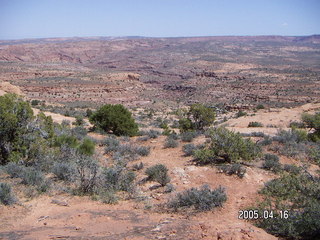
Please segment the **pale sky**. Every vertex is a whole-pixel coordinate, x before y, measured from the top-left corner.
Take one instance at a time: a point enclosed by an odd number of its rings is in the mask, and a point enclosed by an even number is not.
[[[61,37],[112,36],[135,36],[158,37],[199,36],[245,35],[283,35],[296,36],[320,34],[320,0],[314,0],[0,0],[0,39],[42,38],[51,37]]]

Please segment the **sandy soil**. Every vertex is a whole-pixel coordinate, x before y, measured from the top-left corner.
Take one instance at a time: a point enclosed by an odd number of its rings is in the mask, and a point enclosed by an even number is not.
[[[228,127],[228,129],[243,133],[259,132],[263,132],[270,135],[275,135],[279,129],[288,130],[291,122],[297,121],[301,121],[301,113],[309,113],[313,114],[315,112],[320,110],[320,103],[310,103],[299,107],[293,108],[270,109],[268,110],[260,110],[253,116],[245,116],[238,118],[229,120],[222,124]],[[251,122],[258,122],[262,123],[264,127],[252,128],[248,128],[248,124]]]

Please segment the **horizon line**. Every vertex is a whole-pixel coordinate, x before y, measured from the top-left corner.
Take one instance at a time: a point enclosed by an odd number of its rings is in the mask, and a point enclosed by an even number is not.
[[[183,38],[196,38],[217,37],[306,37],[319,36],[320,38],[320,33],[314,33],[316,34],[300,35],[287,35],[269,34],[263,35],[265,34],[257,35],[205,35],[183,36],[152,36],[146,36],[134,35],[112,36],[71,36],[65,37],[61,36],[57,37],[38,37],[20,38],[4,39],[0,38],[0,41],[15,41],[32,40],[36,40],[57,39],[74,39],[78,38],[82,39],[103,38],[112,38],[116,39],[123,38],[148,38],[153,39],[151,38],[157,39],[166,38],[164,39]]]

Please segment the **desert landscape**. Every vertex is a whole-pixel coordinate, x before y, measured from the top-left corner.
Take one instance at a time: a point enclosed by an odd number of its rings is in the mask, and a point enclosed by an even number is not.
[[[320,239],[319,211],[319,184],[320,148],[317,136],[319,129],[320,94],[320,35],[300,37],[263,36],[253,37],[208,37],[162,38],[129,37],[115,38],[58,38],[0,41],[0,103],[1,138],[1,159],[0,177],[1,187],[10,185],[10,191],[0,193],[0,239],[215,239],[219,240],[254,239]],[[132,115],[135,131],[122,134],[99,125],[98,114],[103,104],[122,104]],[[20,114],[15,110],[7,110],[12,106],[25,106],[24,114],[31,110],[28,122],[16,135],[25,140],[6,140],[7,128],[5,114]],[[242,220],[239,212],[257,208],[261,211],[288,211],[290,217],[273,219],[246,217]],[[264,193],[274,180],[285,182],[287,178],[298,179],[307,191],[286,193],[293,187],[274,188],[271,196]],[[277,199],[278,190],[286,197],[278,199],[283,205],[256,205],[267,199]],[[308,233],[300,229],[290,232],[289,228],[296,229],[297,220],[299,225],[310,222]],[[217,152],[218,147],[232,147]],[[305,217],[306,208],[313,213]],[[297,199],[306,205],[295,205]],[[18,148],[25,144],[24,151]],[[218,144],[225,141],[225,146]],[[243,148],[248,149],[238,153]]]

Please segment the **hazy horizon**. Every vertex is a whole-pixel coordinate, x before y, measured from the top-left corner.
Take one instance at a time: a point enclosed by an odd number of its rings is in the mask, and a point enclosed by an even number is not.
[[[11,0],[0,0],[0,40],[7,40],[46,38],[99,37],[126,37],[131,36],[165,38],[182,37],[240,36],[303,36],[318,35],[320,31],[320,16],[317,12],[320,8],[320,1],[314,0],[305,1],[299,0],[284,0],[280,1],[274,0],[249,0],[245,1],[229,0],[224,1],[216,0],[200,0],[196,1],[188,0],[163,0],[159,1],[141,0],[132,1],[126,0],[109,1],[97,0],[88,1],[82,0],[70,0],[66,1],[60,0],[31,0],[27,1]]]

